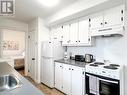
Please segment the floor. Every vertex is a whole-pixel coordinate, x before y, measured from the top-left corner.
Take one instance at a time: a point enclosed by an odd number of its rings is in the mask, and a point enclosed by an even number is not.
[[[24,71],[25,70],[18,70],[19,73],[23,76],[25,76]]]
[[[21,71],[17,71],[22,75],[25,76],[26,80],[27,79],[34,85],[39,89],[46,95],[65,95],[59,91],[55,89],[52,89],[48,87],[43,84],[40,83],[40,84],[35,83],[30,77],[24,75],[24,70],[19,70]]]

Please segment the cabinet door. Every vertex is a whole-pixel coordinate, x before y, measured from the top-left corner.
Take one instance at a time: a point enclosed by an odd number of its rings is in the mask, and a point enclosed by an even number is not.
[[[69,43],[70,37],[69,38],[70,34],[70,30],[69,26],[70,28],[69,23],[68,25],[64,25],[63,28],[63,29],[62,33],[63,31],[62,35],[63,34],[62,42],[63,40],[62,45],[67,45]]]
[[[82,78],[83,73],[82,68],[78,67],[72,66],[72,83],[71,81],[72,85],[72,89],[71,87],[72,91],[72,95],[82,95],[83,93],[83,76]]]
[[[51,30],[51,39],[56,39],[60,41],[62,40],[62,26],[60,27],[58,27]]]
[[[71,66],[69,65],[63,64],[63,92],[68,95],[72,94],[71,93]]]
[[[70,44],[77,44],[78,40],[78,23],[77,22],[75,23],[70,24]]]
[[[89,20],[81,20],[83,21],[79,21],[79,33],[78,40],[79,44],[88,44],[89,42]]]
[[[109,26],[118,25],[122,24],[124,19],[123,15],[124,11],[123,6],[119,6],[121,7],[116,7],[111,9],[104,12],[104,25],[105,27]]]
[[[58,90],[62,91],[62,64],[60,63],[55,62],[55,88],[59,89]]]
[[[99,13],[101,14],[97,14],[90,18],[89,20],[90,24],[90,28],[91,30],[101,28],[103,27],[103,13]]]

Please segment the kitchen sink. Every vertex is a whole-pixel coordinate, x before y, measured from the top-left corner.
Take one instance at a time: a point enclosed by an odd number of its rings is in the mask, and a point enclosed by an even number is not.
[[[21,87],[22,83],[19,81],[15,75],[4,75],[0,76],[0,93],[2,91],[15,89],[16,88]]]

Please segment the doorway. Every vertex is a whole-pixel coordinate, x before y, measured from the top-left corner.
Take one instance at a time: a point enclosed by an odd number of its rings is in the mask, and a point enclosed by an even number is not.
[[[2,41],[1,48],[1,57],[5,59],[12,59],[14,63],[15,64],[11,66],[15,66],[13,67],[23,75],[25,75],[25,49],[26,51],[25,46],[25,34],[27,34],[23,31],[17,31],[5,29],[2,29],[1,32],[1,43]]]

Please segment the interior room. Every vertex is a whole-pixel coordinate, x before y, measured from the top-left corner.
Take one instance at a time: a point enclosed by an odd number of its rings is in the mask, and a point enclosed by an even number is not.
[[[127,45],[127,0],[0,0],[0,95],[127,95],[127,73],[127,51],[126,53]]]
[[[2,39],[2,48],[1,52],[2,58],[9,59],[7,58],[12,58],[14,61],[14,67],[15,69],[20,71],[21,69],[21,71],[24,75],[24,70],[23,72],[25,64],[25,63],[24,59],[25,61],[25,32],[20,31],[16,31],[4,29],[0,32],[3,32],[1,33]]]

